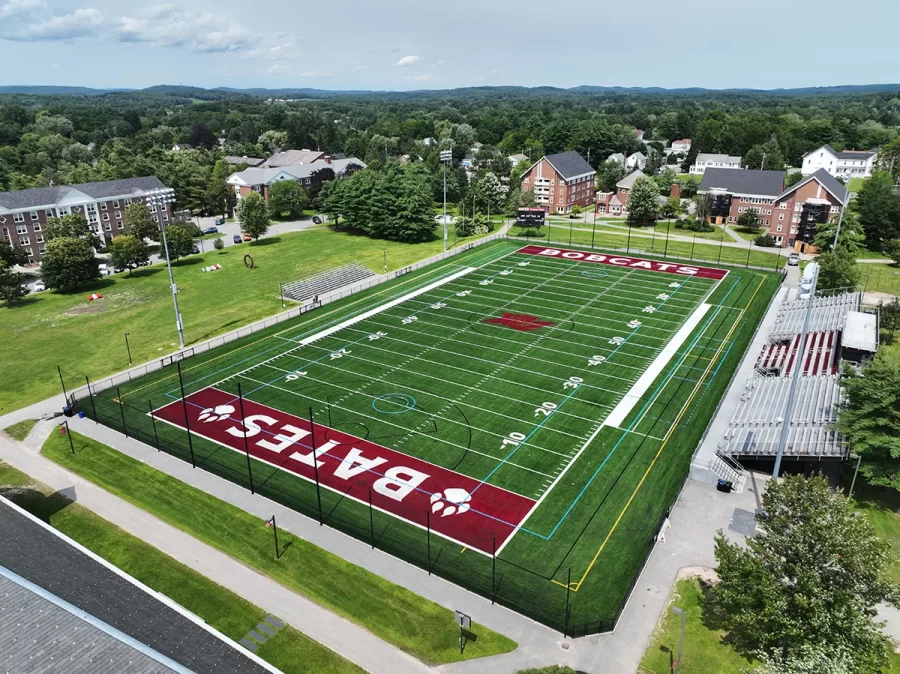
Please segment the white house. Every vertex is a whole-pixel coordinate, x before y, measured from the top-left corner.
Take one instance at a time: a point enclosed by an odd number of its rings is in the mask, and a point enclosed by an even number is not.
[[[742,156],[731,156],[724,154],[699,153],[696,159],[696,163],[690,167],[689,173],[693,175],[703,175],[707,168],[741,169]]]
[[[625,161],[626,168],[643,170],[646,166],[647,158],[642,152],[636,152],[635,154],[629,155]]]
[[[673,140],[670,148],[673,153],[682,153],[686,154],[690,151],[692,140],[688,138],[683,139]]]
[[[824,169],[834,177],[838,177],[846,179],[857,177],[863,178],[871,176],[874,170],[878,155],[877,150],[859,151],[855,150],[845,151],[837,151],[827,144],[803,156],[801,171],[803,176],[811,175],[820,169]]]
[[[623,153],[614,153],[609,156],[606,161],[614,161],[621,165],[625,165],[626,158]]]

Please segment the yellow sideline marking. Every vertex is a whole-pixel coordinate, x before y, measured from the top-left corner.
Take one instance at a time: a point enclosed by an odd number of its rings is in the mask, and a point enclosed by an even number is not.
[[[661,446],[611,528],[603,542],[595,554],[580,580],[573,584],[573,591],[577,591],[585,580],[631,504],[664,449],[667,445],[678,424],[690,405],[715,362],[721,354],[723,348],[742,319],[746,310],[752,303],[759,290],[765,282],[764,276],[747,305],[741,309],[737,318],[702,376],[698,381],[689,398],[681,409],[666,435]],[[559,585],[565,587],[566,585],[553,580]]]

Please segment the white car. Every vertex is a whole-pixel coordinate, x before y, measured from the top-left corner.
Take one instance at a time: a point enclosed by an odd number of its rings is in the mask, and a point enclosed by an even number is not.
[[[788,266],[799,266],[800,257],[799,253],[795,252],[789,253],[788,262]]]
[[[36,292],[41,292],[45,290],[46,290],[46,286],[43,280],[40,280],[36,281],[33,287],[33,291]]]

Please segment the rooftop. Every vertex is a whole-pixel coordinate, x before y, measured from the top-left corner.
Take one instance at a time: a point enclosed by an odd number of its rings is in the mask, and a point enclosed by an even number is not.
[[[706,153],[698,153],[696,160],[697,163],[718,162],[736,164],[740,164],[742,157],[740,156],[731,156],[726,154]]]
[[[166,188],[164,184],[155,176],[148,176],[107,181],[85,183],[72,185],[37,188],[0,193],[0,210],[17,210],[31,208],[44,208],[54,206],[67,199],[74,199],[75,204],[80,199],[84,201],[104,198],[138,196],[150,190]]]
[[[827,143],[824,148],[836,157],[840,159],[867,159],[877,154],[877,150],[851,150],[837,151],[829,145]]]
[[[569,151],[567,152],[544,156],[545,158],[564,179],[570,179],[576,177],[596,173],[590,165],[577,151]]]
[[[847,202],[848,189],[826,170],[823,168],[818,170],[809,176],[788,188],[778,198],[783,197],[797,190],[804,185],[814,180],[818,182],[829,192],[843,204]]]
[[[265,167],[248,168],[229,176],[226,182],[230,184],[247,185],[253,185],[270,184],[278,179],[278,176],[285,176],[281,179],[290,178],[297,180],[308,178],[315,172],[324,169],[332,169],[336,175],[343,173],[352,163],[366,169],[366,164],[356,157],[340,159],[334,159],[329,161],[321,160],[306,164],[273,168]]]
[[[306,149],[301,150],[288,150],[275,153],[264,162],[264,166],[271,168],[293,166],[311,163],[323,157],[326,153],[319,151],[313,151]]]
[[[645,177],[645,174],[639,169],[634,171],[616,183],[616,189],[630,189],[638,178]]]
[[[742,170],[719,168],[707,168],[697,191],[704,192],[720,190],[733,194],[757,195],[774,198],[782,192],[784,184],[785,171],[776,171]]]

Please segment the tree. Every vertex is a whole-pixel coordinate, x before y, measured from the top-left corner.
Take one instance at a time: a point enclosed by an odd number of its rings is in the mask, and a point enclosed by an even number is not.
[[[658,191],[655,182],[648,177],[639,177],[633,184],[629,192],[627,206],[628,212],[627,221],[633,225],[646,225],[652,223],[658,215],[659,209]]]
[[[99,263],[90,244],[86,239],[66,236],[59,236],[47,242],[42,260],[42,277],[47,287],[65,290],[69,290],[79,286],[100,279]]]
[[[900,197],[894,189],[891,174],[885,171],[877,171],[864,184],[859,192],[855,201],[856,210],[859,216],[859,221],[865,233],[868,246],[874,250],[878,250],[884,241],[900,237]]]
[[[742,161],[745,168],[748,169],[783,170],[787,162],[782,152],[778,142],[773,138],[766,142],[755,145],[748,150],[744,155]]]
[[[769,481],[758,515],[759,532],[743,545],[730,542],[720,530],[714,542],[719,580],[711,599],[712,609],[721,616],[730,635],[743,650],[759,655],[775,653],[783,661],[808,655],[810,647],[820,648],[833,655],[846,654],[852,659],[852,672],[877,672],[887,660],[887,640],[873,620],[876,603],[893,599],[895,592],[884,574],[892,559],[890,544],[879,539],[866,517],[857,517],[847,497],[830,489],[824,477],[787,476],[783,482]]]
[[[178,226],[173,223],[165,228],[165,240],[168,253],[170,259],[175,260],[193,253],[193,238],[190,232],[184,227]]]
[[[129,270],[129,277],[133,268],[149,263],[147,251],[143,241],[134,235],[122,235],[114,237],[110,246],[110,255],[112,263],[116,268]]]
[[[11,245],[0,240],[0,300],[6,301],[7,307],[28,294],[28,289],[24,284],[26,280],[25,274],[13,270],[14,265],[25,265],[29,258],[23,249]]]
[[[893,340],[896,330],[900,328],[900,298],[894,297],[892,301],[886,304],[883,301],[879,303],[879,311],[881,328],[890,332],[890,339]]]
[[[218,237],[213,240],[213,246],[215,250],[221,252],[225,246],[224,241],[222,237]]]
[[[861,268],[856,262],[854,253],[845,248],[838,247],[835,251],[824,253],[819,256],[818,261],[820,266],[817,283],[817,290],[854,289],[858,286],[861,278]]]
[[[696,219],[703,222],[707,222],[710,216],[711,210],[710,198],[708,194],[697,194],[695,201],[695,205],[694,214]]]
[[[201,122],[196,122],[191,127],[188,143],[195,148],[200,148],[209,149],[217,145],[217,136],[211,131],[207,125]]]
[[[885,145],[879,150],[877,164],[878,170],[891,173],[894,182],[900,182],[900,135]]]
[[[884,253],[892,259],[896,264],[900,265],[900,238],[896,239],[891,239],[885,242],[883,247]]]
[[[158,222],[152,218],[148,208],[143,202],[135,202],[126,206],[124,220],[128,232],[135,236],[140,240],[149,239],[157,242],[160,238],[160,232]]]
[[[271,187],[269,195],[269,210],[273,216],[280,217],[287,213],[289,218],[297,220],[302,217],[304,209],[309,205],[309,198],[305,190],[299,183],[289,180],[277,182]]]
[[[97,235],[91,231],[90,227],[86,219],[81,215],[77,213],[73,213],[58,217],[54,217],[48,218],[46,226],[44,230],[45,239],[49,242],[57,238],[82,238],[89,242],[92,247],[98,248],[102,246],[102,243]]]
[[[680,199],[671,195],[666,201],[661,208],[660,213],[662,217],[670,220],[678,216],[682,211]]]
[[[756,234],[762,227],[762,222],[758,210],[754,208],[748,208],[738,216],[737,222],[737,226],[747,233]]]
[[[518,208],[532,208],[537,207],[537,201],[532,189],[522,189],[518,187],[513,187],[510,191],[507,201],[506,210],[506,215],[510,217],[514,217]]]
[[[257,142],[265,147],[270,154],[286,147],[288,142],[288,133],[284,131],[269,129],[259,136]]]
[[[613,160],[607,160],[599,166],[597,174],[597,186],[600,191],[605,192],[611,192],[615,191],[617,183],[624,178],[627,172],[623,165]]]
[[[492,172],[485,172],[477,181],[474,186],[474,191],[475,197],[478,203],[489,212],[497,213],[502,211],[506,199],[507,189],[501,182],[499,178]]]
[[[233,191],[226,181],[229,175],[228,166],[224,160],[217,160],[212,171],[206,193],[207,208],[213,213],[221,213],[224,218],[228,213],[228,208],[229,196],[233,194]]]
[[[241,224],[241,229],[256,240],[267,232],[270,223],[268,208],[262,196],[258,192],[253,192],[242,199],[238,207],[238,219]]]
[[[849,366],[840,374],[845,398],[839,409],[836,428],[847,437],[852,451],[863,457],[859,468],[871,484],[900,490],[900,362],[886,351],[881,349],[871,361],[857,370]]]
[[[865,235],[859,223],[858,215],[847,209],[841,222],[838,238],[838,247],[846,249],[855,254],[862,245],[865,239]],[[827,222],[817,227],[813,242],[823,252],[831,251],[838,225],[838,218],[833,218]]]
[[[314,171],[310,175],[310,181],[307,190],[309,199],[311,203],[317,203],[321,191],[325,184],[336,179],[336,175],[333,169],[325,167]],[[356,171],[350,171],[351,174]]]

